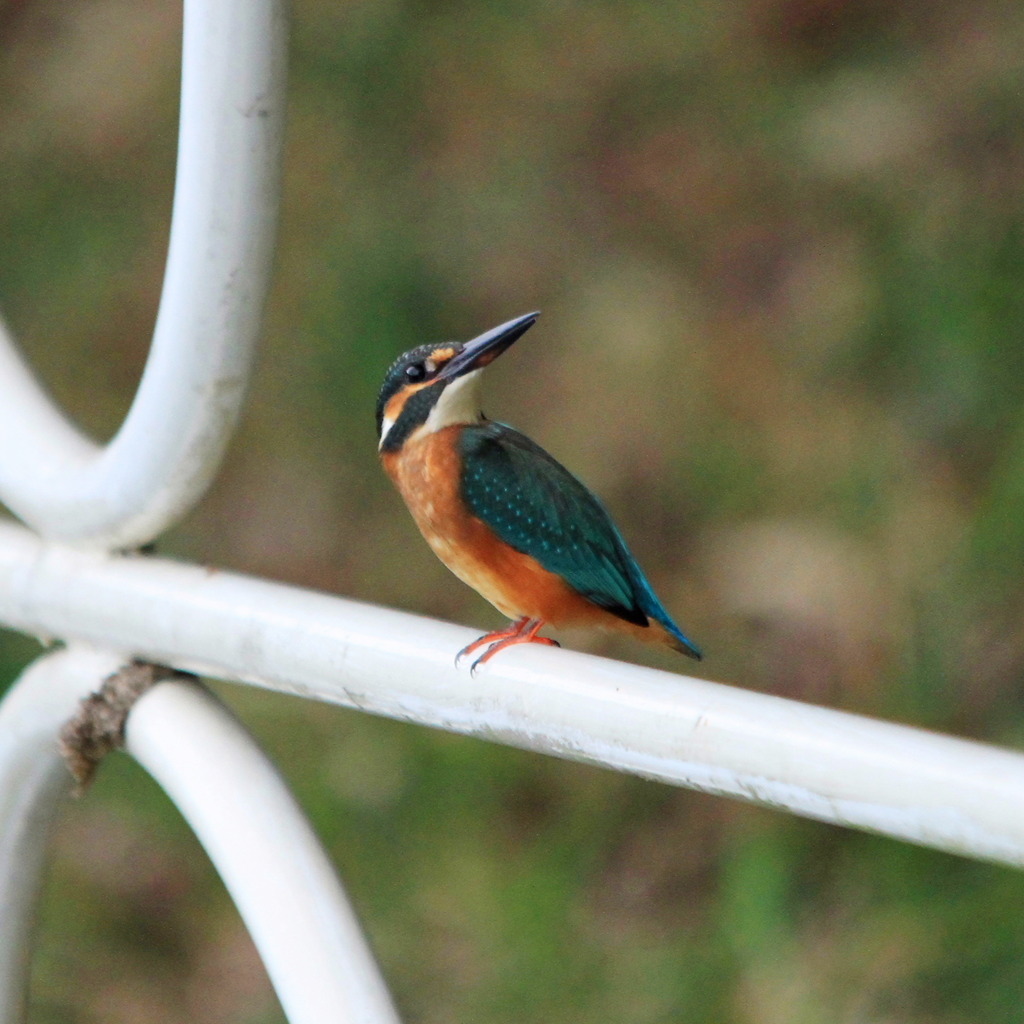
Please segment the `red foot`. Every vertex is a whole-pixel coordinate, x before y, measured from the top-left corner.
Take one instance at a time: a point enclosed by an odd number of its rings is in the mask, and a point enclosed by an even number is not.
[[[462,649],[456,657],[456,664],[466,655],[483,646],[489,647],[484,654],[472,663],[471,674],[481,665],[485,663],[500,651],[508,647],[524,643],[533,643],[559,647],[558,641],[537,635],[544,624],[543,620],[529,618],[525,616],[513,622],[505,629],[486,634]]]

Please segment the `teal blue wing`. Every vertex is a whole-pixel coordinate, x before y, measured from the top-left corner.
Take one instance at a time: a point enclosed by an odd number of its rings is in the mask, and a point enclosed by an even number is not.
[[[544,568],[562,577],[573,589],[601,607],[630,622],[648,625],[648,615],[639,598],[636,582],[640,572],[605,508],[573,475],[527,437],[502,424],[489,422],[462,430],[460,441],[463,466],[462,495],[470,510],[510,546],[537,559]]]
[[[665,628],[679,651],[699,660],[701,653],[672,620],[639,567],[603,505],[571,473],[527,437],[501,423],[487,422],[462,429],[459,442],[462,461],[461,493],[470,511],[513,548],[535,558],[545,569],[562,577],[573,589],[597,605],[627,621],[646,627],[653,618]]]

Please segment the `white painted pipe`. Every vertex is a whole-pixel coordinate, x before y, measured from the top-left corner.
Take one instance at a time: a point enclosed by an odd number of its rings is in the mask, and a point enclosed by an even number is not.
[[[57,740],[61,726],[73,714],[81,697],[97,687],[102,679],[121,664],[116,654],[82,650],[74,652],[62,651],[39,659],[23,673],[0,704],[0,1024],[19,1024],[25,1020],[31,945],[46,848],[60,804],[71,788],[72,779],[59,754]]]
[[[343,890],[324,851],[278,773],[245,730],[215,698],[196,683],[164,681],[142,697],[131,712],[126,731],[127,748],[176,803],[213,861],[248,927],[290,1024],[399,1024],[389,994]],[[25,671],[0,705],[0,1024],[19,1024],[24,1018],[31,942],[41,873],[52,823],[72,780],[57,751],[59,728],[77,711],[78,702],[125,662],[122,655],[79,646],[43,657]]]
[[[0,323],[0,500],[42,535],[83,546],[121,549],[148,541],[187,512],[207,486],[218,465],[243,397],[267,288],[277,216],[285,95],[285,0],[185,0],[181,108],[177,171],[167,266],[150,356],[132,407],[118,434],[106,448],[98,448],[79,433],[52,403],[21,358],[7,330]]]
[[[20,527],[0,524],[0,621],[25,632],[92,641],[180,667],[595,764],[971,856],[1024,867],[1024,755],[1013,752],[679,675],[550,648],[518,647],[502,653],[475,676],[454,666],[454,655],[474,634],[464,628],[299,589],[204,568],[144,557],[114,558],[44,544]]]
[[[257,947],[290,1024],[398,1024],[398,1016],[358,922],[328,858],[277,771],[240,724],[211,694],[197,684],[174,681],[160,683],[140,699],[130,714],[126,733],[127,749],[174,801],[210,856],[242,916]]]

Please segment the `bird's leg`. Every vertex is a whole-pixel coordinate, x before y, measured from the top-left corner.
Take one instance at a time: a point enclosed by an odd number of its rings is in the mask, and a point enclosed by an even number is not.
[[[535,643],[550,646],[560,647],[556,640],[538,635],[545,622],[540,619],[524,618],[510,625],[508,629],[489,636],[490,644],[487,650],[482,656],[475,660],[471,668],[471,673],[475,672],[478,667],[488,661],[498,652],[508,647],[524,643]]]
[[[456,664],[466,655],[483,646],[489,647],[484,654],[472,663],[471,673],[501,650],[522,643],[537,643],[550,646],[560,646],[556,640],[537,635],[544,624],[543,620],[523,616],[504,629],[486,634],[460,651],[456,658]]]
[[[456,657],[456,665],[465,656],[485,645],[489,646],[498,642],[518,636],[530,623],[528,616],[522,616],[501,630],[491,632],[483,635],[459,651]]]

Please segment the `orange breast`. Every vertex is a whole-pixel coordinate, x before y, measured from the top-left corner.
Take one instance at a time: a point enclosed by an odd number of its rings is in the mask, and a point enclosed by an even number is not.
[[[484,522],[468,513],[459,493],[459,460],[456,447],[461,426],[452,426],[407,443],[399,453],[385,453],[382,458],[384,468],[397,486],[425,539],[444,564],[509,618],[530,617],[563,626],[583,624],[626,625],[581,596],[556,575],[543,568],[537,560],[514,549],[500,540]]]

